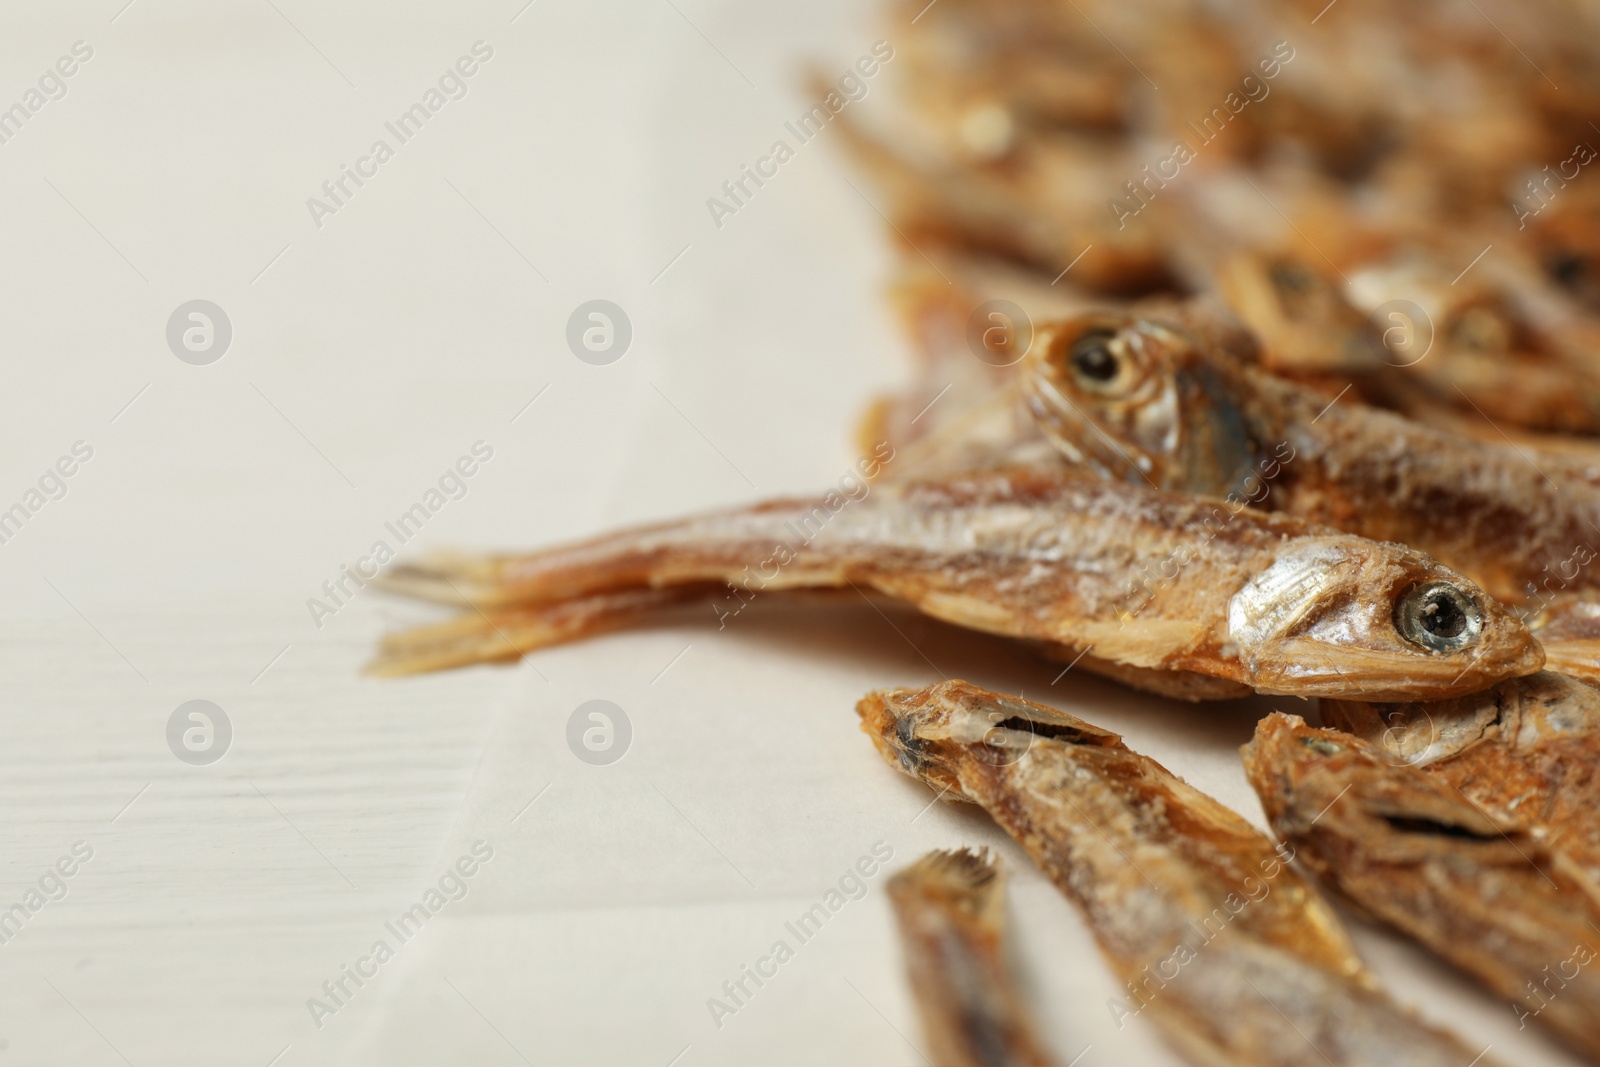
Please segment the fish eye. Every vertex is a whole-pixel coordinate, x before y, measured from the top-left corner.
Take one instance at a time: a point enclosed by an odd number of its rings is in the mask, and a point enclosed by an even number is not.
[[[1590,263],[1581,255],[1570,252],[1562,252],[1550,257],[1546,264],[1549,275],[1560,284],[1569,288],[1575,288],[1588,279],[1592,272]]]
[[[1114,380],[1120,371],[1121,359],[1111,346],[1116,334],[1113,330],[1099,329],[1086,333],[1073,342],[1069,351],[1069,358],[1075,376],[1095,385],[1101,386]]]
[[[1300,744],[1305,748],[1324,756],[1337,756],[1344,752],[1342,748],[1333,742],[1321,737],[1313,736],[1300,737]]]
[[[1494,308],[1483,306],[1475,306],[1464,310],[1450,327],[1450,336],[1453,342],[1465,348],[1486,352],[1504,351],[1512,347],[1512,325],[1508,318]]]
[[[1476,641],[1482,626],[1482,612],[1474,598],[1450,583],[1437,581],[1417,584],[1406,591],[1397,602],[1394,619],[1397,631],[1407,640],[1432,652],[1454,652],[1469,646]]]
[[[1282,292],[1293,295],[1303,295],[1310,292],[1316,286],[1316,279],[1312,272],[1300,264],[1292,261],[1279,261],[1272,264],[1269,270],[1269,276],[1274,286]]]

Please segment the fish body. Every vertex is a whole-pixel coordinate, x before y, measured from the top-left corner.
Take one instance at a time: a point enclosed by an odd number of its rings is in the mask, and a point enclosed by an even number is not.
[[[1056,1062],[1037,1035],[1031,1012],[1009,968],[1003,873],[990,853],[962,850],[930,853],[892,877],[887,886],[905,956],[907,972],[933,1062],[948,1067],[1047,1067]]]
[[[1139,77],[1104,40],[1066,8],[1036,0],[1003,4],[948,0],[940,10],[925,12],[916,4],[899,4],[896,19],[917,20],[918,32],[896,41],[896,73],[915,87],[914,102],[919,113],[933,129],[942,133],[949,152],[981,162],[1003,158],[1014,140],[1060,129],[1120,131],[1128,125],[1133,84]]]
[[[1441,781],[1498,820],[1530,834],[1561,859],[1561,865],[1600,888],[1600,690],[1578,679],[1547,671],[1507,681],[1477,693],[1442,701],[1374,704],[1325,698],[1320,707],[1323,724],[1363,739],[1390,762],[1415,767]]]
[[[1371,391],[1409,414],[1427,416],[1425,407],[1408,402],[1410,393],[1422,393],[1435,404],[1453,406],[1481,421],[1529,430],[1589,434],[1600,433],[1600,386],[1588,359],[1568,358],[1560,334],[1540,327],[1511,288],[1498,284],[1487,269],[1451,284],[1449,268],[1429,257],[1415,254],[1366,265],[1351,274],[1347,288],[1353,302],[1371,313],[1384,313],[1377,325],[1394,343],[1378,373],[1392,389]]]
[[[460,622],[391,640],[374,670],[388,674],[497,659],[630,618],[653,597],[725,587],[735,604],[762,592],[825,588],[875,591],[956,625],[1035,643],[1049,653],[1155,691],[1192,699],[1260,692],[1398,699],[1468,692],[1539,668],[1543,654],[1519,620],[1453,572],[1405,546],[1370,542],[1286,517],[1227,510],[1198,499],[1115,484],[1064,469],[1021,468],[857,486],[859,495],[773,502],[604,536],[581,544],[520,556],[442,558],[395,568],[384,583],[392,589],[470,607]],[[588,609],[599,598],[622,607]],[[1443,642],[1440,618],[1454,627]]]
[[[1157,318],[1120,313],[1087,316],[1041,327],[1021,380],[1038,423],[1070,460],[1084,463],[1108,477],[1215,495],[1245,473],[1239,495],[1253,507],[1297,515],[1368,537],[1407,543],[1468,574],[1498,598],[1513,604],[1545,600],[1540,584],[1558,572],[1549,600],[1600,591],[1600,568],[1573,564],[1592,559],[1600,542],[1600,492],[1589,460],[1546,452],[1535,459],[1510,446],[1466,439],[1357,403],[1344,403],[1251,365],[1238,351],[1249,342],[1238,331],[1199,312]],[[1076,364],[1092,359],[1097,380]],[[1205,390],[1184,384],[1204,380]]]
[[[1495,817],[1444,779],[1396,761],[1364,740],[1335,730],[1310,728],[1298,717],[1275,713],[1260,722],[1254,740],[1243,749],[1246,770],[1275,831],[1317,875],[1372,914],[1413,937],[1509,1000],[1518,1020],[1546,1025],[1591,1058],[1600,1057],[1600,902],[1589,879],[1566,864],[1536,833]]]
[[[1145,1013],[1192,1063],[1208,1065],[1405,1064],[1463,1067],[1474,1055],[1452,1037],[1423,1025],[1388,999],[1358,957],[1334,911],[1287,863],[1292,857],[1233,812],[1184,783],[1154,761],[1128,749],[1116,734],[1047,707],[953,680],[924,689],[875,691],[857,704],[862,726],[887,762],[953,800],[979,804],[1012,836],[1079,910],[1127,992],[1108,1006],[1119,1023]]]
[[[1216,269],[1216,286],[1230,308],[1251,331],[1259,344],[1259,360],[1269,369],[1295,377],[1332,374],[1365,375],[1379,373],[1389,355],[1371,321],[1349,301],[1332,268],[1308,250],[1244,248],[1224,260]]]
[[[1119,226],[1116,215],[1107,211],[1105,192],[1137,172],[1141,162],[1124,148],[1107,149],[1098,138],[1072,133],[1050,135],[1046,144],[1029,143],[1009,153],[1003,164],[979,164],[943,156],[921,157],[909,148],[871,136],[848,116],[834,119],[846,148],[871,177],[896,231],[918,247],[930,243],[998,257],[1052,276],[1068,268],[1090,244],[1097,250],[1074,269],[1075,282],[1087,290],[1111,294],[1142,293],[1169,287],[1173,280],[1160,237],[1145,228]]]

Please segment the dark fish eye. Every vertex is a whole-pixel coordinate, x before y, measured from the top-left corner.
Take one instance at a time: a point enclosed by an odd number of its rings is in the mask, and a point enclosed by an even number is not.
[[[1478,306],[1466,309],[1451,326],[1450,335],[1453,342],[1463,347],[1485,352],[1504,351],[1512,346],[1512,325],[1505,316],[1492,308]]]
[[[1413,586],[1402,595],[1395,608],[1395,626],[1403,638],[1433,652],[1454,652],[1471,645],[1477,638],[1482,626],[1482,613],[1477,603],[1472,597],[1448,582],[1427,582]]]
[[[1116,379],[1120,369],[1120,359],[1110,346],[1115,334],[1108,330],[1095,330],[1085,334],[1074,341],[1070,349],[1069,358],[1075,374],[1091,383],[1104,384]]]
[[[1302,746],[1323,756],[1339,756],[1343,750],[1335,743],[1320,737],[1310,736],[1299,739]]]
[[[1274,263],[1269,269],[1269,276],[1274,286],[1283,292],[1298,295],[1311,291],[1315,286],[1316,279],[1312,273],[1300,264],[1286,261]]]
[[[1551,256],[1547,262],[1547,269],[1552,278],[1564,286],[1575,287],[1591,273],[1589,263],[1580,255],[1568,251]]]

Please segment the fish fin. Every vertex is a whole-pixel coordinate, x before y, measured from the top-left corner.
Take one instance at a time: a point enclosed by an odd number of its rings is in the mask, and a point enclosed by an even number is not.
[[[937,896],[962,912],[988,920],[993,918],[993,909],[1001,906],[1003,899],[1004,876],[994,853],[986,847],[931,851],[909,867],[897,873],[889,883],[890,893],[917,892]]]
[[[702,584],[661,589],[638,589],[525,608],[487,612],[474,609],[451,620],[391,634],[382,639],[377,656],[363,669],[366,674],[383,677],[395,677],[479,664],[513,662],[529,652],[626,626],[641,617],[706,596],[711,590]]]

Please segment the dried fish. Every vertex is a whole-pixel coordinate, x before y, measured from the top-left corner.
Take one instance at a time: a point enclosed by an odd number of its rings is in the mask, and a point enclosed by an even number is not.
[[[1380,374],[1390,356],[1368,317],[1352,305],[1327,264],[1302,251],[1286,249],[1275,251],[1244,250],[1227,259],[1217,270],[1218,287],[1231,309],[1249,327],[1260,345],[1260,361],[1272,370],[1294,376],[1333,374],[1368,376]]]
[[[1490,280],[1488,270],[1451,282],[1449,271],[1434,259],[1414,253],[1381,263],[1369,263],[1351,274],[1348,288],[1353,299],[1374,313],[1400,293],[1412,306],[1404,311],[1390,311],[1382,326],[1394,335],[1397,349],[1374,374],[1387,389],[1373,390],[1376,399],[1387,400],[1413,416],[1427,417],[1427,411],[1409,400],[1408,391],[1425,391],[1433,403],[1454,406],[1496,423],[1536,430],[1600,434],[1600,383],[1580,359],[1569,358],[1559,335],[1540,328],[1513,291]]]
[[[1389,762],[1416,767],[1443,782],[1500,822],[1515,826],[1542,842],[1560,860],[1559,865],[1587,879],[1600,896],[1600,690],[1579,680],[1549,671],[1507,681],[1481,692],[1443,701],[1375,704],[1327,699],[1319,705],[1324,725],[1360,737]]]
[[[1160,237],[1142,228],[1120,227],[1106,208],[1104,189],[1116,188],[1141,163],[1124,150],[1108,151],[1097,139],[1057,134],[1048,152],[1032,147],[1012,153],[1003,166],[976,166],[950,159],[919,160],[905,147],[887,144],[866,132],[843,114],[834,121],[848,149],[887,198],[888,214],[898,235],[919,247],[925,243],[942,244],[1009,259],[1052,276],[1070,266],[1087,246],[1094,245],[1097,252],[1074,271],[1078,285],[1103,293],[1138,293],[1169,288],[1174,284]]]
[[[958,471],[984,464],[994,452],[1007,452],[1011,460],[1047,462],[1050,447],[1024,406],[1017,403],[1018,364],[1032,343],[1033,323],[1085,313],[1097,303],[1003,262],[924,244],[930,262],[918,257],[902,266],[892,290],[893,300],[912,342],[912,380],[908,386],[878,399],[857,428],[856,440],[864,454],[884,440],[896,448],[896,460],[887,477]],[[1024,455],[1024,442],[1036,453]]]
[[[899,4],[893,18],[918,25],[917,33],[902,35],[900,69],[914,90],[910,98],[935,129],[949,132],[950,151],[989,161],[1004,155],[1009,137],[1056,129],[1123,130],[1128,124],[1136,73],[1101,36],[1060,5],[1030,0],[995,3],[947,0],[935,11],[924,2]]]
[[[684,586],[729,586],[738,593],[825,588],[871,589],[957,625],[1037,643],[1046,653],[1157,692],[1194,700],[1259,692],[1397,699],[1454,695],[1539,669],[1543,653],[1518,619],[1458,575],[1402,545],[1373,543],[1289,518],[1227,511],[1199,500],[1110,483],[1069,470],[1032,467],[857,486],[858,495],[774,502],[605,536],[585,543],[522,556],[444,557],[396,568],[384,582],[390,589],[472,608],[472,613],[440,629],[390,639],[373,670],[389,674],[501,659],[635,617],[640,597]],[[590,606],[596,598],[623,598],[618,609]]]
[[[1119,1024],[1145,1011],[1189,1061],[1204,1065],[1405,1064],[1463,1067],[1474,1055],[1453,1037],[1421,1024],[1387,997],[1357,956],[1335,913],[1291,867],[1292,851],[1278,847],[1229,809],[1190,787],[1157,763],[1128,749],[1117,735],[1047,707],[953,680],[919,690],[883,690],[857,704],[863,727],[886,761],[952,800],[978,803],[1016,840],[1082,913],[1109,964],[1127,986],[1127,996],[1109,1004]]]
[[[1377,540],[1404,542],[1464,572],[1502,601],[1526,606],[1554,668],[1600,678],[1600,619],[1590,605],[1600,597],[1600,568],[1588,567],[1600,542],[1600,493],[1591,462],[1580,456],[1542,452],[1535,462],[1512,446],[1465,439],[1361,404],[1343,403],[1250,365],[1248,336],[1196,308],[1159,318],[1117,313],[1086,316],[1040,328],[1024,366],[1023,387],[1040,425],[1069,460],[1114,478],[1240,500],[1261,509],[1294,514]]]
[[[948,1067],[1046,1067],[1055,1062],[1036,1033],[1031,1013],[1008,965],[1003,875],[995,858],[985,850],[933,851],[891,878],[887,888],[896,917],[910,981],[933,1062]]]
[[[1274,829],[1321,878],[1370,912],[1413,937],[1507,999],[1519,1020],[1537,1019],[1591,1058],[1600,1058],[1600,906],[1592,881],[1566,863],[1539,835],[1490,815],[1441,778],[1390,760],[1368,742],[1334,730],[1310,728],[1298,717],[1275,713],[1260,722],[1254,740],[1243,749],[1246,770]]]

